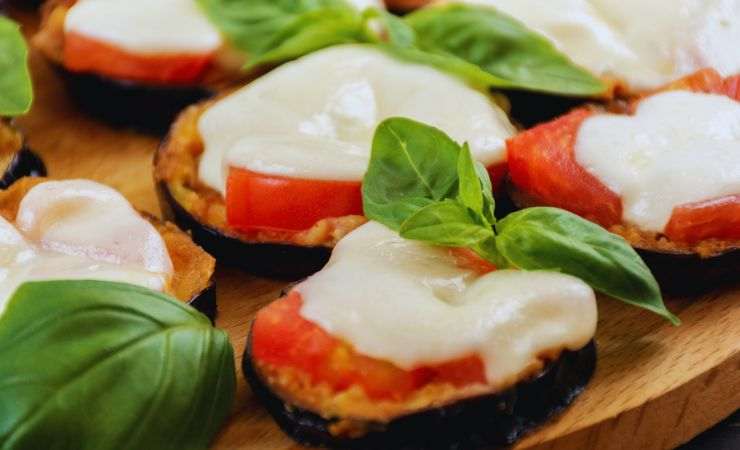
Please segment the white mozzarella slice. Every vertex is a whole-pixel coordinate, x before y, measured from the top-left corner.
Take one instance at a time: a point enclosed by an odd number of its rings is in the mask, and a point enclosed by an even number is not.
[[[395,116],[412,118],[438,127],[460,142],[467,141],[475,157],[485,165],[504,161],[504,142],[515,130],[504,112],[493,102],[488,94],[472,88],[457,78],[427,66],[399,61],[375,48],[358,45],[345,45],[322,50],[282,66],[213,105],[200,117],[199,128],[205,148],[199,167],[199,179],[223,194],[228,167],[239,167],[273,175],[318,179],[360,181],[367,168],[373,134],[381,120]]]
[[[328,266],[296,287],[303,299],[302,316],[349,343],[362,354],[389,361],[404,369],[446,362],[474,354],[483,358],[488,382],[495,385],[511,382],[534,364],[543,353],[563,349],[579,350],[592,339],[596,330],[597,312],[594,290],[577,278],[552,272],[496,271],[482,276],[458,267],[446,249],[405,240],[379,223],[370,222],[349,234],[337,245]]]
[[[561,50],[577,63],[599,75],[624,80],[634,89],[651,89],[705,67],[713,67],[725,75],[731,75],[740,72],[740,52],[736,43],[740,37],[740,0],[488,0],[454,0],[459,2],[490,5],[508,14],[549,38]]]
[[[676,91],[655,95],[642,101],[634,116],[605,114],[593,116],[585,121],[578,132],[575,153],[577,162],[623,199],[623,219],[646,231],[663,232],[676,206],[710,200],[732,194],[740,194],[740,103],[720,95]]]
[[[25,281],[41,280],[90,279],[124,282],[162,291],[173,274],[173,267],[163,239],[154,227],[137,213],[120,193],[106,186],[88,180],[45,181],[31,189],[21,202],[15,226],[0,217],[0,312],[16,288]]]
[[[161,236],[153,226],[136,212],[127,199],[114,189],[89,180],[48,181],[36,186],[28,192],[21,202],[16,219],[19,230],[30,240],[39,243],[44,249],[72,255],[85,256],[93,260],[117,264],[129,264],[139,266],[151,272],[168,273],[172,271],[172,264]]]
[[[78,0],[70,9],[65,20],[65,32],[71,32],[104,42],[137,54],[206,54],[217,50],[222,44],[221,34],[198,7],[196,0]]]

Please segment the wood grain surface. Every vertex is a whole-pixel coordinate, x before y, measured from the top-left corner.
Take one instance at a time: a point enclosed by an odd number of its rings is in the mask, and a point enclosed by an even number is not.
[[[599,299],[599,360],[597,373],[585,393],[564,414],[521,441],[515,448],[559,450],[586,449],[656,450],[674,448],[722,420],[740,407],[740,289],[740,285],[697,298],[669,298],[667,304],[684,321],[681,327],[673,327],[656,316],[610,299]],[[53,178],[91,178],[117,188],[139,208],[158,215],[159,209],[153,188],[151,160],[158,143],[158,138],[109,127],[79,112],[66,96],[63,86],[38,54],[32,52],[31,59],[37,98],[32,113],[17,120],[31,146],[43,156]],[[284,283],[255,278],[235,269],[219,267],[217,276],[219,309],[218,326],[228,331],[236,351],[238,368],[250,321],[257,309],[278,297]],[[239,386],[233,416],[215,442],[213,449],[299,449],[282,433],[248,390],[239,371]],[[26,33],[34,31],[35,19],[32,13],[14,11],[15,16],[23,22]]]

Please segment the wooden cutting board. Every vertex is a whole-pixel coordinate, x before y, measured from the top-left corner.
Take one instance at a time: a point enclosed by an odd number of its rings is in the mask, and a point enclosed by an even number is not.
[[[667,449],[676,447],[725,418],[740,407],[740,283],[736,286],[697,298],[669,298],[667,304],[684,321],[681,327],[673,327],[656,316],[610,299],[601,299],[599,305],[600,320],[597,337],[599,360],[596,375],[584,394],[564,414],[521,441],[515,448],[559,450],[588,449],[610,450]],[[140,209],[159,215],[159,208],[153,188],[151,161],[158,144],[157,138],[106,126],[79,112],[66,96],[63,86],[38,54],[32,53],[31,60],[37,98],[32,112],[18,121],[32,147],[42,155],[54,178],[89,178],[103,182],[120,190]],[[239,368],[249,325],[256,310],[277,298],[285,283],[256,278],[235,269],[219,267],[217,277],[219,312],[217,325],[229,333],[236,352]],[[283,434],[251,394],[239,371],[234,413],[212,447],[221,450],[262,449],[300,449]],[[16,13],[28,34],[36,28],[33,13]]]

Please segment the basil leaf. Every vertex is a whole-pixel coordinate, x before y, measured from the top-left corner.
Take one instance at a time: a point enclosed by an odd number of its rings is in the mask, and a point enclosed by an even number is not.
[[[404,222],[400,229],[400,235],[405,238],[422,241],[437,245],[459,247],[474,247],[494,236],[492,228],[486,223],[480,223],[472,216],[467,208],[459,202],[447,199],[441,202],[432,204],[420,210]]]
[[[559,94],[591,96],[603,93],[607,87],[588,71],[576,65],[566,56],[556,49],[548,39],[530,30],[521,23],[489,6],[481,6],[457,4],[449,4],[417,10],[404,19],[416,32],[416,46],[424,51],[449,57],[453,56],[481,68],[491,75],[486,81],[491,87],[525,89]],[[451,57],[447,62],[456,73],[467,73],[479,82],[484,80],[478,72],[457,62]]]
[[[539,207],[526,209],[509,215],[497,225],[496,245],[500,254],[512,265],[521,269],[558,271],[578,277],[586,282],[597,291],[658,314],[676,324],[681,323],[664,305],[658,284],[649,269],[635,251],[624,239],[607,231],[603,228],[572,213],[556,208]]]
[[[31,79],[27,64],[27,47],[18,25],[5,17],[0,16],[0,116],[13,116],[25,113],[30,109],[33,96]]]
[[[234,354],[226,333],[211,326],[207,318],[188,306],[159,293],[131,285],[94,281],[53,281],[24,284],[16,291],[0,321],[0,449],[115,450],[122,449],[206,449],[231,409],[235,388]]]
[[[282,62],[294,59],[320,49],[334,45],[360,42],[364,41],[362,21],[355,13],[344,10],[331,9],[329,10],[311,11],[300,16],[277,36],[273,48],[263,53],[253,53],[247,65],[247,69],[269,64]]]
[[[458,193],[457,197],[458,201],[479,215],[483,216],[484,203],[483,190],[478,175],[468,144],[466,143],[459,154],[457,167],[458,181]]]
[[[381,33],[387,42],[393,46],[402,47],[412,47],[416,38],[414,30],[401,18],[385,10],[380,10],[376,8],[368,8],[363,14],[364,20],[372,24],[374,20],[378,20],[381,26]],[[371,39],[370,42],[381,42],[381,39]],[[368,33],[369,38],[374,36],[370,33]]]
[[[357,42],[363,32],[360,14],[344,0],[198,0],[199,4],[212,22],[227,36],[234,46],[247,53],[250,59],[248,67],[292,59],[331,45],[350,42]]]
[[[419,210],[433,203],[456,195],[458,178],[456,170],[460,146],[443,132],[433,127],[406,118],[391,118],[382,122],[378,127],[374,136],[370,161],[362,186],[364,211],[368,218],[379,222],[397,231],[405,220]]]
[[[495,207],[496,206],[494,197],[492,183],[488,172],[484,165],[476,161],[475,164],[475,170],[482,187],[483,203],[483,214],[491,225],[496,224]]]

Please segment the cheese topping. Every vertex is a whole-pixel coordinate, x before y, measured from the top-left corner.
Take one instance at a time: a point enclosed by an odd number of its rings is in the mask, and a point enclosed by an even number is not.
[[[455,0],[467,3],[490,5],[519,20],[532,29],[542,33],[575,62],[601,76],[613,77],[627,82],[632,88],[640,90],[651,89],[706,67],[713,67],[727,77],[740,72],[740,51],[736,44],[740,39],[740,0],[472,0]]]
[[[732,194],[740,194],[740,103],[725,96],[709,94],[676,91],[663,93],[647,98],[640,103],[634,116],[604,114],[588,118],[580,128],[576,143],[575,153],[577,162],[622,198],[624,209],[623,220],[647,231],[663,232],[676,206],[710,200]]]
[[[296,287],[303,299],[302,316],[349,343],[362,354],[391,362],[404,369],[447,362],[474,354],[480,355],[485,367],[487,380],[492,384],[509,383],[537,362],[538,356],[548,351],[564,349],[579,350],[592,339],[596,330],[597,312],[594,291],[578,278],[552,272],[497,271],[482,276],[457,266],[446,249],[403,239],[382,225],[372,221],[354,231],[338,243],[327,267]]]
[[[122,195],[109,187],[87,180],[43,182],[30,190],[20,203],[15,225],[0,217],[0,311],[19,285],[26,281],[59,279],[91,279],[123,282],[140,285],[155,290],[163,290],[173,271],[172,263],[161,236],[153,226],[139,215]]]
[[[139,54],[207,54],[215,51],[222,45],[222,38],[220,33],[199,8],[195,0],[79,0],[70,8],[65,21],[65,32],[81,34],[86,37],[110,44],[127,51]]]
[[[467,141],[475,157],[487,166],[504,160],[504,141],[516,131],[505,114],[486,94],[470,87],[460,80],[430,67],[399,61],[374,48],[357,45],[345,45],[322,50],[280,67],[217,103],[202,115],[198,126],[205,148],[199,167],[199,177],[206,184],[223,193],[228,167],[240,167],[267,174],[312,179],[360,181],[367,169],[373,135],[381,120],[394,116],[409,117],[438,127],[460,142]]]

